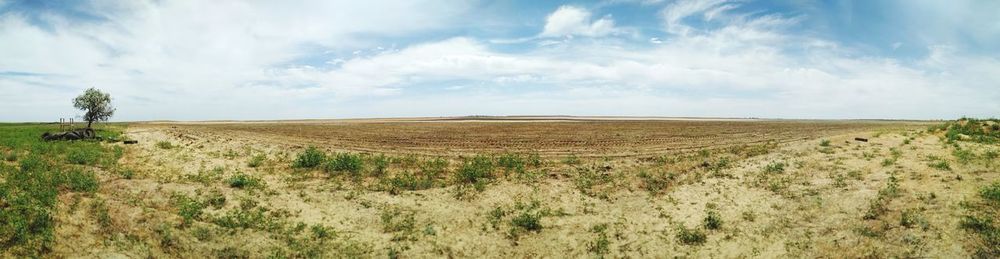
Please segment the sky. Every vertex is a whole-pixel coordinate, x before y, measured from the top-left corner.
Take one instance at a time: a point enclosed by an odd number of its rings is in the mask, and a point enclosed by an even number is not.
[[[1000,1],[985,0],[775,1],[727,0],[479,1],[398,0],[234,1],[154,0],[116,1],[96,0],[34,1],[0,0],[0,121],[55,121],[84,114],[73,108],[71,100],[91,86],[111,94],[116,111],[113,121],[166,120],[224,120],[357,118],[484,115],[562,115],[669,116],[814,119],[953,119],[963,116],[1000,118]]]

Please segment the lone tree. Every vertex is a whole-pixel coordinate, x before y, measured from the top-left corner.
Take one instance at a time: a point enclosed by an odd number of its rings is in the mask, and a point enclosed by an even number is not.
[[[110,95],[95,88],[89,88],[84,93],[73,100],[74,107],[87,112],[83,117],[83,119],[88,122],[87,128],[91,128],[91,124],[95,121],[107,121],[114,113],[115,109],[111,104],[111,99]]]

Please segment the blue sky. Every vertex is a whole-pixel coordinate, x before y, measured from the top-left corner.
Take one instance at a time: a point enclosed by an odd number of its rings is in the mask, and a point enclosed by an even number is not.
[[[118,109],[114,120],[278,119],[531,114],[799,118],[949,119],[961,116],[1000,117],[1000,36],[1000,1],[804,1],[705,0],[505,1],[36,1],[0,0],[0,111],[0,121],[50,121],[82,114],[72,108],[70,99],[90,86],[110,92]]]

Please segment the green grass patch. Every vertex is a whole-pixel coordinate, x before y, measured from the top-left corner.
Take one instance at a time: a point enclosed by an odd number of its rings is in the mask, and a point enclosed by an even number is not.
[[[93,192],[99,188],[99,181],[94,172],[86,167],[93,166],[107,167],[114,165],[121,156],[114,149],[93,141],[43,141],[40,136],[45,132],[54,132],[60,130],[54,125],[30,124],[0,124],[0,150],[5,150],[4,160],[16,163],[16,167],[0,163],[0,225],[0,251],[5,251],[5,255],[17,257],[44,257],[51,249],[54,239],[55,216],[57,212],[58,194],[62,192]],[[118,129],[98,130],[99,134],[116,134],[108,132]]]

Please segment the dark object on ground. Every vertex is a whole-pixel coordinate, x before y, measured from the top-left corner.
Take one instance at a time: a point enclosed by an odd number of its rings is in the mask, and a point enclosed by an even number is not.
[[[855,140],[857,141],[864,142],[868,142],[868,140],[869,139],[865,138],[856,137]]]
[[[125,144],[136,144],[139,142],[136,140],[126,140],[122,142]]]
[[[96,136],[94,129],[86,128],[69,131],[56,133],[51,133],[47,132],[43,133],[42,138],[47,141],[58,140],[77,140],[95,138]]]

